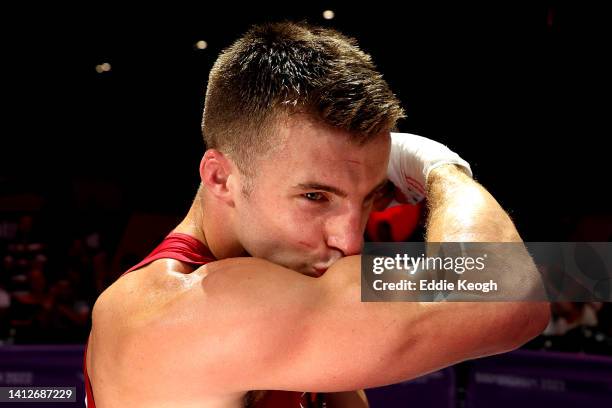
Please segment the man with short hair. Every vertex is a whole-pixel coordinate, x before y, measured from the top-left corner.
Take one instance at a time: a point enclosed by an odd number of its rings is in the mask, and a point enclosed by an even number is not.
[[[201,186],[186,217],[152,254],[109,287],[96,302],[85,364],[89,407],[116,407],[232,407],[313,406],[324,401],[327,407],[367,407],[362,389],[403,381],[464,360],[512,350],[538,334],[548,322],[548,305],[536,303],[361,303],[360,298],[360,255],[367,218],[391,179],[405,201],[420,201],[426,194],[430,206],[427,241],[521,241],[513,223],[492,196],[471,178],[469,165],[443,145],[414,135],[391,133],[404,111],[370,59],[352,40],[334,31],[302,24],[277,23],[254,27],[221,54],[210,73],[202,128],[207,148],[200,165]]]

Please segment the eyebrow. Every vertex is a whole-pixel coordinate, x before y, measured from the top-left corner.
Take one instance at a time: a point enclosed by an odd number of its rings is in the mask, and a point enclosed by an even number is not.
[[[317,190],[324,191],[335,194],[344,198],[349,194],[344,191],[336,187],[316,182],[309,181],[304,183],[299,183],[293,187],[305,190]],[[386,186],[389,181],[385,179],[378,184],[375,188],[370,191],[366,197],[367,198],[374,194],[379,190]]]

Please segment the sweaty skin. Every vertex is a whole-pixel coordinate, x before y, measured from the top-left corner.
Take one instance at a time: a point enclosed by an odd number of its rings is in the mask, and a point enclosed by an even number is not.
[[[549,320],[547,304],[446,304],[392,303],[369,304],[359,302],[359,256],[366,220],[386,181],[386,169],[390,145],[388,131],[362,147],[349,143],[344,132],[297,117],[280,128],[279,147],[258,164],[253,190],[247,198],[242,193],[245,181],[230,159],[216,150],[206,151],[200,169],[202,188],[187,216],[175,231],[190,234],[208,246],[218,261],[194,270],[178,261],[159,260],[118,280],[96,301],[87,362],[98,408],[119,406],[146,407],[241,407],[247,391],[260,389],[302,390],[334,393],[332,406],[367,406],[362,393],[351,390],[388,384],[418,376],[462,360],[511,350],[539,333]],[[452,165],[433,170],[428,187],[431,194],[428,240],[447,241],[466,239],[488,241],[521,240],[510,219],[487,191]]]

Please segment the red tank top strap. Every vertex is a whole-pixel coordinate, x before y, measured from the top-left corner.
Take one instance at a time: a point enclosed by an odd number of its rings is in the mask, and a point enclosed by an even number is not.
[[[170,258],[194,265],[202,265],[216,260],[214,256],[208,248],[199,240],[187,234],[172,232],[146,257],[142,261],[125,272],[121,276],[133,271],[141,268],[158,259],[165,258]]]

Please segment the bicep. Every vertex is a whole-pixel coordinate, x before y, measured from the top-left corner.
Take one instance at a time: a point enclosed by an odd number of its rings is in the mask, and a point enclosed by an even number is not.
[[[360,257],[348,257],[338,261],[322,278],[312,278],[262,260],[247,258],[221,261],[211,268],[195,297],[184,307],[204,307],[192,321],[187,320],[193,337],[190,341],[193,348],[187,363],[193,373],[199,373],[208,386],[223,392],[236,392],[259,389],[297,391],[336,392],[386,385],[413,378],[465,359],[500,350],[499,339],[490,337],[499,333],[502,307],[491,304],[453,304],[406,302],[360,302]]]
[[[262,260],[242,259],[218,264],[212,268],[202,284],[202,296],[206,298],[207,325],[215,333],[214,337],[207,335],[202,338],[208,344],[201,349],[214,353],[215,359],[207,358],[201,369],[213,372],[219,387],[227,387],[236,390],[269,389],[301,391],[336,392],[385,384],[401,380],[397,370],[388,370],[393,365],[398,345],[406,343],[409,333],[398,325],[397,319],[389,318],[388,309],[379,304],[361,303],[359,291],[359,280],[352,279],[351,273],[359,273],[359,256],[350,266],[356,270],[333,271],[331,267],[328,273],[346,274],[330,277],[312,278]]]

